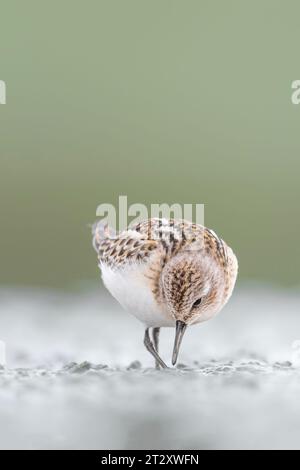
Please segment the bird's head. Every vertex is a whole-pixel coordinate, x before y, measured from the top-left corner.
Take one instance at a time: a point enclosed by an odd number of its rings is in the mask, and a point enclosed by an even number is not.
[[[161,292],[169,312],[176,322],[176,332],[172,362],[174,364],[176,363],[181,342],[186,329],[189,325],[207,320],[222,307],[224,296],[225,284],[224,273],[220,265],[210,256],[199,252],[192,251],[179,254],[171,259],[165,266],[162,272],[161,279]]]

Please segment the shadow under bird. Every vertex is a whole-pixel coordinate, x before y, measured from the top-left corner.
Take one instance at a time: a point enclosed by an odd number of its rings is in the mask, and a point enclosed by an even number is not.
[[[133,313],[145,326],[144,345],[154,358],[157,368],[168,368],[159,354],[159,333],[161,327],[175,327],[175,337],[171,364],[176,364],[182,340],[187,327],[211,319],[224,307],[233,292],[238,270],[238,261],[231,248],[211,230],[203,226],[182,220],[164,219],[149,219],[132,226],[117,234],[101,220],[93,225],[93,245],[97,253],[103,281],[109,291],[125,309]]]

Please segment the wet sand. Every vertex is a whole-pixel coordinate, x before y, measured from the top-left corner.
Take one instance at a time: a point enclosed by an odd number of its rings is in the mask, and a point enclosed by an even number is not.
[[[294,292],[249,286],[237,290],[236,294],[224,311],[213,321],[190,329],[184,339],[179,363],[176,369],[155,371],[150,355],[143,349],[143,328],[135,319],[129,316],[107,295],[93,290],[78,294],[59,294],[55,292],[1,290],[0,295],[0,339],[6,343],[6,366],[0,370],[0,448],[53,449],[226,449],[260,448],[285,449],[299,448],[300,418],[300,356],[297,341],[300,337],[300,295]],[[161,333],[161,356],[170,364],[174,331],[170,329]]]

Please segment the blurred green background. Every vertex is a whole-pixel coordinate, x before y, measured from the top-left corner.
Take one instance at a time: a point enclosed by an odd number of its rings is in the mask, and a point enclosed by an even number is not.
[[[0,198],[1,212],[0,283],[8,285],[36,285],[69,287],[82,280],[99,279],[95,256],[91,247],[88,223],[94,220],[97,205],[103,202],[116,203],[120,194],[128,195],[129,202],[156,203],[160,202],[206,203],[205,222],[232,245],[240,259],[240,278],[289,285],[299,285],[299,233],[300,107],[291,104],[291,81],[300,79],[299,30],[300,3],[296,1],[262,0],[249,1],[175,0],[98,0],[74,1],[2,0],[0,7],[0,78],[7,83],[7,105],[0,105]]]

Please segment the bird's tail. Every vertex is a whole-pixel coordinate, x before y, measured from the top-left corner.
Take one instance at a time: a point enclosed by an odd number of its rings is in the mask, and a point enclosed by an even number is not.
[[[115,236],[115,231],[110,227],[109,226],[106,220],[99,220],[101,221],[96,221],[92,226],[92,233],[93,237],[92,241],[94,249],[95,249],[97,253],[99,250],[100,245],[102,241],[108,238],[114,238]]]

